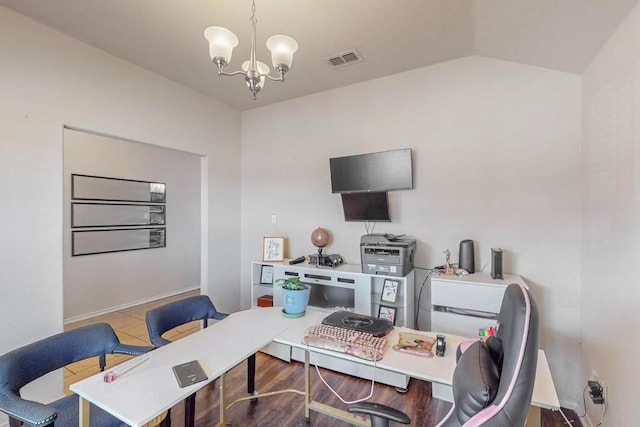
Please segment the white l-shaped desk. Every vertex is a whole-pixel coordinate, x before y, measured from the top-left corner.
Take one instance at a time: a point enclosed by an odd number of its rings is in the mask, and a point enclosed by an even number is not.
[[[71,385],[69,389],[80,396],[80,426],[89,426],[89,402],[101,408],[131,426],[141,427],[165,411],[179,403],[258,351],[270,342],[278,335],[294,325],[297,321],[285,318],[277,309],[257,309],[234,313],[227,318],[197,332],[148,353],[150,360],[123,375],[111,383],[104,383],[102,374],[98,374]],[[171,367],[191,360],[198,360],[210,379],[184,388],[179,388]]]
[[[375,364],[375,369],[386,370],[406,375],[412,378],[428,381],[450,387],[452,383],[453,374],[456,364],[456,350],[459,344],[470,338],[446,334],[447,350],[444,357],[426,358],[392,350],[392,344],[398,342],[399,333],[404,331],[435,335],[435,333],[415,331],[410,329],[396,327],[387,337],[388,345],[383,358]],[[313,358],[310,353],[319,353],[352,361],[367,365],[374,369],[374,363],[342,353],[306,346],[301,340],[307,327],[320,323],[327,313],[316,311],[310,311],[302,320],[276,337],[274,341],[287,345],[305,350],[305,364],[306,382],[310,381],[309,372],[309,364],[313,364]],[[544,351],[539,349],[537,364],[537,369],[531,405],[527,422],[527,426],[540,426],[540,408],[559,410],[560,406],[556,391]],[[330,415],[356,425],[369,425],[361,422],[362,418],[343,412],[314,401],[307,394],[305,416],[309,417],[312,410]],[[308,384],[305,388],[310,389]]]
[[[319,310],[309,309],[304,317],[296,319],[284,318],[279,307],[246,310],[235,313],[223,320],[184,338],[149,353],[150,360],[111,383],[104,383],[102,374],[98,374],[71,385],[69,389],[80,396],[80,427],[89,425],[89,403],[96,405],[131,426],[141,427],[168,409],[174,406],[217,378],[221,378],[220,426],[225,424],[224,377],[226,372],[268,344],[274,341],[306,350],[307,383],[305,387],[305,416],[309,418],[311,409],[341,418],[341,413],[311,400],[308,370],[311,351],[358,362],[373,367],[373,363],[344,354],[316,348],[307,348],[301,341],[307,327],[321,322],[327,313]],[[450,386],[455,366],[455,351],[457,344],[467,338],[447,335],[448,349],[445,357],[428,359],[394,351],[390,345],[376,368],[399,372],[414,378]],[[533,409],[529,416],[533,424],[539,425],[539,408],[559,409],[558,398],[544,353],[540,350],[532,404]],[[184,388],[179,387],[171,369],[175,365],[194,359],[199,361],[208,375],[209,380]],[[362,417],[355,418],[351,415],[345,419],[360,425],[369,425]],[[395,328],[389,338],[389,343],[394,343],[401,328]]]

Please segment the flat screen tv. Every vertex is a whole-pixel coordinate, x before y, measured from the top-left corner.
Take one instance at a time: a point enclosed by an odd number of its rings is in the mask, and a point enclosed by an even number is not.
[[[377,192],[413,189],[411,149],[406,149],[395,150],[334,158],[330,158],[330,166],[332,193],[353,192]]]
[[[390,222],[388,206],[387,192],[368,192],[364,193],[341,193],[345,221],[361,221],[384,222]]]

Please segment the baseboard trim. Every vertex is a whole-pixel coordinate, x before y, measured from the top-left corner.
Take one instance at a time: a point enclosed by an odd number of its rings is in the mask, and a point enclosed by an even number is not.
[[[579,408],[577,402],[573,401],[564,400],[560,400],[560,406],[563,408],[565,408],[573,411],[577,413]]]
[[[174,296],[200,289],[197,285],[196,287],[185,288],[180,290],[174,291],[168,293],[147,298],[131,302],[110,308],[89,313],[64,319],[62,323],[67,324],[85,320],[94,317],[107,314],[132,307],[139,305]],[[0,427],[4,427],[1,423]]]

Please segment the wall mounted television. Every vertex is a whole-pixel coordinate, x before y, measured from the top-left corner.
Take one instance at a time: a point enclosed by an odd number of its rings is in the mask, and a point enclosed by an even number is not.
[[[355,192],[377,192],[413,189],[411,149],[402,149],[341,157],[330,158],[330,166],[332,193]]]
[[[341,193],[345,221],[357,221],[390,222],[387,194],[386,192],[363,192],[359,193]]]

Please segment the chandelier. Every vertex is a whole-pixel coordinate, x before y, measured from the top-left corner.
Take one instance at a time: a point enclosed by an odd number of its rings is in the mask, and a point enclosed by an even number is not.
[[[293,54],[298,50],[298,43],[292,38],[285,35],[273,35],[266,42],[267,48],[271,51],[273,68],[279,73],[279,77],[272,77],[268,66],[262,62],[256,60],[256,33],[255,0],[252,2],[252,14],[249,20],[252,28],[251,40],[250,59],[242,64],[242,71],[228,72],[223,71],[224,67],[228,65],[234,48],[238,45],[238,39],[235,34],[226,28],[214,26],[208,27],[203,34],[209,43],[209,51],[211,59],[217,66],[217,72],[219,76],[227,76],[242,75],[255,100],[257,94],[263,87],[266,79],[283,82],[285,74],[290,70],[293,59]]]

